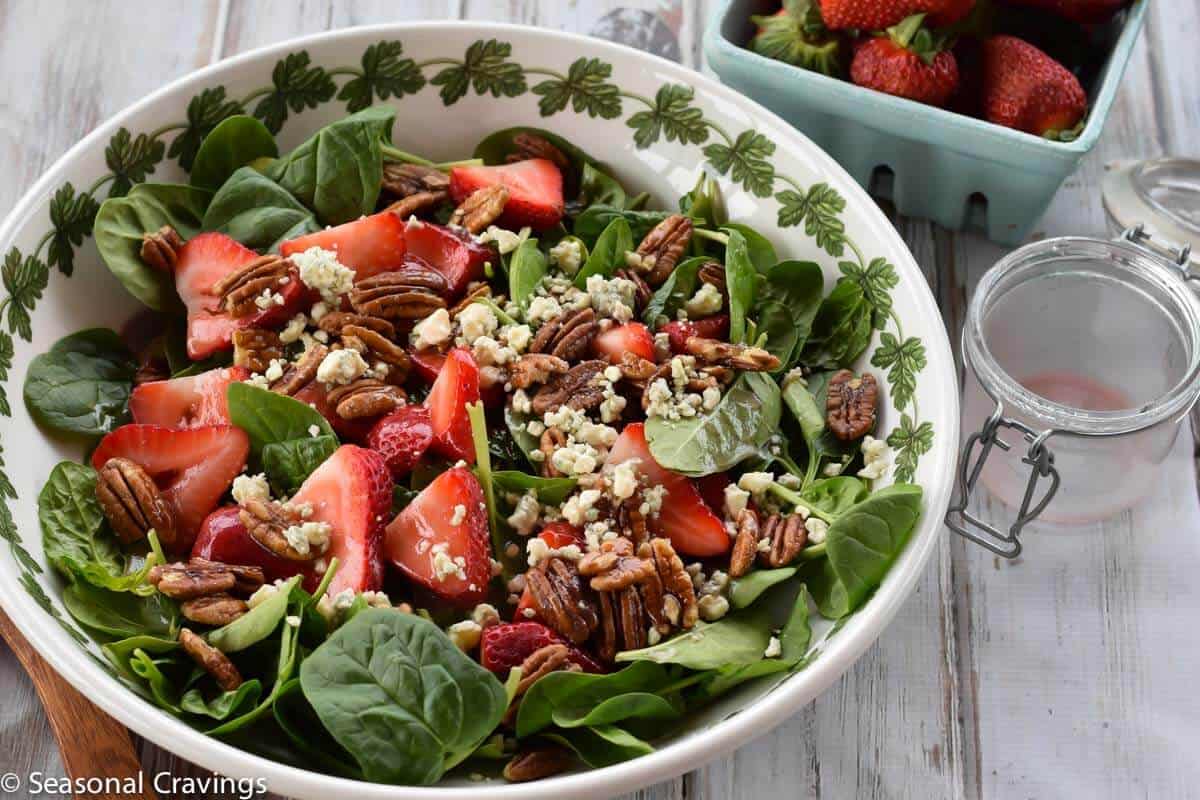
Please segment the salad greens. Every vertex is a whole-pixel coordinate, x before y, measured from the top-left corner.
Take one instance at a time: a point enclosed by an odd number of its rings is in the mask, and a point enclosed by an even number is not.
[[[61,462],[50,472],[38,498],[45,557],[63,578],[62,606],[100,643],[102,652],[133,691],[199,730],[285,763],[361,780],[427,786],[454,769],[489,772],[529,745],[557,744],[591,767],[605,766],[652,752],[656,739],[687,724],[688,715],[752,680],[782,679],[813,659],[814,613],[838,625],[867,602],[907,543],[921,514],[921,488],[903,482],[879,488],[871,440],[840,440],[827,423],[828,386],[835,371],[858,363],[891,301],[847,271],[827,290],[822,263],[780,259],[773,242],[747,224],[730,221],[716,178],[704,173],[677,204],[693,233],[669,258],[677,263],[655,287],[628,278],[649,271],[636,249],[671,213],[621,183],[618,173],[559,134],[533,127],[508,128],[483,138],[469,160],[439,164],[391,145],[394,109],[368,106],[370,91],[356,113],[322,128],[291,152],[281,153],[270,128],[251,116],[229,115],[198,142],[188,185],[142,184],[104,203],[95,219],[96,246],[112,273],[133,296],[161,314],[163,334],[148,349],[100,328],[71,334],[32,361],[25,382],[26,407],[41,426],[91,442],[130,421],[135,378],[151,354],[172,377],[201,376],[244,357],[219,350],[196,362],[188,357],[189,326],[170,275],[141,260],[142,238],[169,224],[184,239],[217,232],[263,255],[302,235],[333,236],[341,223],[386,216],[397,172],[437,181],[442,173],[540,156],[556,166],[563,184],[554,224],[519,226],[498,215],[472,234],[446,229],[450,200],[418,212],[445,247],[488,248],[468,301],[448,291],[425,319],[374,320],[406,353],[390,362],[361,358],[372,388],[404,386],[408,403],[364,419],[339,416],[334,381],[299,399],[269,390],[268,372],[221,386],[216,397],[183,396],[181,429],[218,423],[191,418],[199,410],[243,431],[249,442],[245,475],[203,512],[230,512],[246,492],[277,498],[288,549],[342,534],[298,501],[311,474],[349,445],[373,450],[391,498],[391,518],[375,517],[378,529],[409,513],[443,514],[456,537],[486,515],[486,533],[470,545],[484,554],[484,572],[466,588],[480,602],[456,603],[450,589],[476,553],[452,538],[430,557],[436,576],[423,575],[381,537],[365,557],[346,542],[231,600],[234,618],[201,625],[186,598],[172,599],[157,588],[165,567],[190,555],[163,552],[156,533],[122,546],[95,491],[100,477],[89,463]],[[569,638],[527,579],[557,558],[578,592],[564,612],[598,609],[595,562],[607,548],[650,564],[660,582],[661,617],[635,631],[602,616]],[[262,325],[278,336],[278,356],[288,362],[320,342],[344,361],[373,350],[323,322],[310,302]],[[754,540],[749,560],[735,570],[729,550],[744,518],[765,525],[774,517],[803,522],[802,549],[778,563],[769,540]],[[444,391],[424,385],[442,378],[450,346],[464,347],[478,371],[454,397],[466,417],[445,423]],[[540,385],[590,359],[606,359],[548,413],[534,413]],[[596,321],[584,347],[571,354],[543,324],[585,307]],[[487,656],[489,636],[533,636],[538,646],[502,664]],[[236,668],[237,682],[221,682],[196,656],[196,637]],[[438,493],[452,464],[487,514]],[[527,676],[548,640],[578,669]],[[600,101],[548,85],[532,90],[551,108]],[[517,383],[514,364],[531,353],[550,363],[547,378]],[[435,318],[451,325],[433,352],[408,330]],[[246,531],[245,539],[277,570],[284,551]],[[397,446],[380,433],[384,420],[416,418]],[[179,470],[155,469],[162,493],[177,500]],[[380,49],[367,73],[397,69],[399,52]],[[647,448],[617,463],[612,453],[637,444],[636,423]],[[705,526],[714,535],[698,545],[688,538]],[[254,527],[243,509],[225,520]],[[649,603],[649,590],[634,584],[637,603]],[[678,564],[656,555],[663,540]],[[268,286],[260,311],[275,302]],[[597,642],[606,630],[616,647]]]

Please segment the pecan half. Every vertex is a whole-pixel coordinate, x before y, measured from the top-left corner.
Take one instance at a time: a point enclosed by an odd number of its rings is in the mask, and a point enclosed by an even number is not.
[[[491,297],[492,293],[491,286],[487,283],[482,281],[468,285],[467,293],[450,309],[451,316],[455,317],[480,298]]]
[[[640,312],[649,302],[653,295],[653,290],[642,276],[632,269],[622,268],[615,271],[615,276],[629,281],[634,284],[634,289],[635,311]]]
[[[243,503],[239,517],[251,537],[262,546],[276,555],[291,561],[312,561],[320,555],[315,549],[305,553],[296,550],[287,540],[285,532],[290,527],[301,524],[302,519],[298,511],[274,501],[266,502],[255,499]]]
[[[205,567],[228,570],[234,574],[236,582],[233,591],[238,594],[248,596],[265,583],[265,575],[263,569],[257,566],[239,565],[213,561],[199,557],[192,557],[187,563],[192,566]]]
[[[618,652],[637,649],[645,646],[647,634],[647,619],[641,595],[637,586],[630,586],[615,592],[604,592],[599,595],[601,611],[597,652],[605,661],[612,662]]]
[[[448,192],[439,192],[425,191],[409,195],[388,205],[385,210],[394,214],[403,219],[407,219],[419,213],[437,207],[450,198]]]
[[[664,589],[677,599],[681,607],[682,612],[677,624],[684,629],[689,629],[695,625],[699,615],[694,585],[690,576],[669,540],[662,538],[654,538],[650,543],[658,573],[663,583]]]
[[[521,698],[537,680],[552,672],[559,671],[580,672],[582,667],[570,660],[570,650],[565,644],[551,644],[538,649],[525,658],[521,665],[521,676],[514,692],[514,700],[507,710],[503,721],[510,725],[515,719]]]
[[[617,365],[622,374],[622,378],[639,387],[643,387],[655,376],[659,369],[659,365],[632,352],[626,351],[621,354]]]
[[[319,320],[318,325],[320,329],[332,335],[340,336],[345,328],[350,327],[366,328],[389,340],[395,339],[396,331],[394,324],[384,319],[348,312],[335,311],[327,313]]]
[[[567,444],[567,435],[560,430],[552,427],[544,430],[539,440],[539,450],[543,457],[541,464],[541,472],[543,477],[561,477],[561,473],[553,465],[553,453]]]
[[[476,190],[463,201],[454,211],[449,220],[449,224],[463,227],[473,234],[478,234],[500,217],[508,200],[509,192],[505,186],[497,184]]]
[[[546,383],[553,376],[566,374],[570,367],[565,360],[551,355],[540,353],[529,353],[521,356],[511,367],[509,379],[514,389],[526,389],[536,384]]]
[[[285,369],[284,374],[269,386],[272,392],[290,396],[294,395],[314,380],[320,365],[329,352],[328,348],[319,344],[314,344],[295,362]]]
[[[226,655],[189,629],[180,630],[179,641],[185,652],[200,666],[214,678],[220,688],[225,691],[233,691],[241,685],[243,679],[236,667]]]
[[[583,411],[598,407],[604,400],[603,387],[597,382],[596,377],[602,374],[607,365],[605,361],[595,359],[581,362],[573,367],[564,374],[557,375],[538,390],[531,400],[532,411],[539,417],[563,405]]]
[[[230,592],[237,586],[237,578],[233,571],[218,563],[213,562],[191,563],[179,563],[155,565],[148,575],[148,581],[163,594],[177,600],[187,600]]]
[[[656,569],[640,585],[645,611],[650,622],[660,635],[668,635],[672,630],[674,625],[667,614],[667,601],[668,597],[678,608],[678,602],[673,596],[666,593],[662,579]],[[648,541],[638,547],[638,557],[654,563],[653,549]]]
[[[526,572],[525,577],[536,609],[543,620],[572,643],[579,644],[587,640],[598,623],[596,612],[589,597],[585,595],[583,585],[574,566],[561,558],[550,558]]]
[[[446,290],[445,279],[435,272],[421,268],[408,267],[401,270],[381,273],[359,281],[348,295],[354,310],[362,315],[382,318],[391,322],[417,320],[424,318],[438,309],[447,307],[445,300],[439,295]]]
[[[650,535],[647,524],[646,516],[641,509],[643,501],[639,492],[622,502],[618,510],[617,520],[622,536],[632,542],[636,547],[648,542]]]
[[[219,593],[212,595],[190,599],[180,603],[180,611],[186,619],[200,624],[217,627],[227,624],[239,618],[248,611],[247,603],[243,600],[224,593]]]
[[[728,573],[733,578],[741,577],[748,573],[758,555],[759,529],[757,513],[753,509],[745,508],[740,511],[737,520],[737,534],[732,548]]]
[[[337,387],[328,393],[328,399],[341,419],[350,420],[378,416],[394,410],[406,401],[406,395],[403,389],[372,378],[363,378],[346,385]]]
[[[149,475],[141,466],[126,458],[112,458],[107,461],[98,473],[95,493],[102,511],[120,540],[126,544],[143,539],[152,528],[164,546],[170,548],[176,541],[175,513]]]
[[[363,344],[373,360],[377,360],[402,369],[406,374],[411,365],[411,360],[407,352],[401,347],[372,328],[355,325],[346,325],[342,330],[342,336],[347,337],[353,337]]]
[[[859,377],[849,370],[840,370],[829,379],[826,405],[828,426],[838,438],[845,441],[857,440],[874,429],[876,422],[878,391],[877,382],[873,375],[866,373]]]
[[[725,295],[726,289],[726,271],[724,265],[714,261],[710,261],[703,264],[699,269],[697,275],[700,282],[710,284],[716,287]]]
[[[770,515],[762,525],[762,538],[770,541],[770,548],[759,554],[760,561],[771,568],[783,567],[795,560],[807,543],[807,533],[804,520],[797,514],[784,515],[777,513]]]
[[[183,239],[171,225],[165,225],[152,233],[144,233],[140,253],[141,260],[154,269],[169,273],[173,272],[178,260],[178,254],[184,243]]]
[[[512,163],[532,159],[543,159],[551,161],[561,171],[565,171],[570,165],[570,161],[560,149],[544,137],[526,132],[521,132],[514,136],[512,142],[516,150],[505,158],[507,162]]]
[[[513,782],[525,782],[542,779],[563,772],[573,764],[573,754],[566,748],[554,745],[536,745],[522,750],[508,761],[502,772],[504,778]]]
[[[585,356],[589,351],[592,341],[599,330],[594,310],[589,307],[564,314],[543,324],[538,330],[530,345],[530,353],[548,353],[569,362],[574,361]]]
[[[449,183],[449,176],[444,172],[433,167],[415,164],[392,162],[384,162],[381,189],[394,196],[403,198],[423,192],[440,193],[448,197]]]
[[[247,316],[263,309],[260,303],[264,293],[269,297],[272,291],[285,283],[291,268],[290,262],[280,256],[268,254],[257,258],[236,269],[219,280],[212,287],[212,292],[221,298],[219,308],[236,318]]]
[[[272,360],[283,359],[285,350],[278,334],[274,331],[256,328],[244,328],[233,332],[234,365],[248,369],[252,372],[261,373],[266,371]]]
[[[651,230],[638,246],[637,254],[641,256],[642,271],[646,274],[646,282],[655,287],[662,284],[672,272],[690,244],[693,231],[693,223],[690,217],[680,214],[673,214],[662,221]]]
[[[765,349],[742,344],[735,344],[697,336],[687,338],[684,349],[700,361],[711,365],[724,366],[747,371],[768,371],[776,369],[780,366],[780,360]]]
[[[591,578],[589,584],[592,589],[599,592],[613,592],[640,583],[656,572],[655,561],[643,559],[633,555],[633,548],[628,539],[618,538],[617,540],[603,543],[600,550],[587,553],[578,563],[578,570],[580,575]]]

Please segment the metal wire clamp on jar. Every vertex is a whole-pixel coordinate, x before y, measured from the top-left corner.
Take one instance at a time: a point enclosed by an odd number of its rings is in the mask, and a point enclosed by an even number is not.
[[[1034,518],[1071,525],[1103,520],[1135,504],[1147,493],[1200,392],[1200,303],[1190,283],[1200,278],[1189,271],[1190,248],[1152,239],[1139,224],[1112,241],[1080,237],[1059,238],[1031,244],[1008,255],[983,276],[970,305],[962,336],[966,376],[965,419],[983,420],[980,429],[966,438],[959,465],[957,499],[945,516],[950,529],[998,554],[1012,559],[1021,553],[1020,532]],[[1017,511],[1006,531],[968,511],[969,500],[981,479],[992,494]]]

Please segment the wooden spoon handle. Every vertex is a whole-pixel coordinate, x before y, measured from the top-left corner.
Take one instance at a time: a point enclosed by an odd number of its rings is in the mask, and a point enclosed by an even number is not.
[[[119,783],[123,790],[118,793],[88,793],[86,797],[107,800],[126,800],[133,798],[156,800],[156,796],[141,771],[141,765],[127,729],[93,704],[55,671],[32,647],[1,608],[0,610],[0,632],[29,675],[40,697],[60,748],[61,756],[69,776],[76,779],[86,778],[109,779],[108,784]]]

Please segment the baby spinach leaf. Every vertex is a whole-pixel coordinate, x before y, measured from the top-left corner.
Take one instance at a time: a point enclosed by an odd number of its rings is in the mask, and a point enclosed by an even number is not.
[[[870,493],[868,486],[859,478],[851,476],[839,476],[831,478],[819,480],[806,487],[801,493],[802,499],[819,510],[832,515],[839,515],[866,499]]]
[[[171,662],[165,659],[154,659],[141,648],[133,650],[128,662],[128,669],[149,688],[152,699],[161,707],[177,714],[180,710],[177,699],[178,690],[162,671],[161,667],[168,666]]]
[[[797,571],[795,567],[783,567],[778,569],[764,570],[754,570],[741,577],[733,579],[730,586],[729,600],[733,608],[738,609],[750,606],[767,589],[793,576]]]
[[[312,436],[314,425],[318,436],[336,437],[327,420],[311,406],[287,396],[241,382],[234,382],[228,387],[227,398],[230,417],[233,424],[243,429],[250,439],[252,454],[257,457],[268,444],[287,442]]]
[[[275,158],[278,154],[278,149],[272,134],[257,118],[244,115],[235,115],[222,121],[203,139],[189,175],[191,185],[217,191],[236,170],[262,157]]]
[[[826,541],[829,562],[844,587],[848,611],[856,610],[877,587],[908,539],[920,515],[922,495],[921,487],[911,484],[893,484],[873,494],[838,517],[829,528]]]
[[[206,699],[199,689],[193,688],[186,691],[180,699],[179,706],[184,712],[213,719],[219,721],[223,721],[233,716],[243,713],[258,702],[262,692],[261,682],[257,679],[250,679],[242,683],[237,689],[222,692],[211,699]]]
[[[631,692],[626,694],[610,698],[599,703],[593,708],[583,708],[555,709],[552,715],[554,725],[560,728],[576,728],[586,726],[608,725],[634,719],[651,720],[671,720],[681,716],[682,709],[673,704],[665,698],[656,694],[644,692]]]
[[[785,261],[774,265],[766,273],[766,280],[761,286],[753,313],[758,323],[758,330],[767,334],[766,349],[781,359],[781,371],[791,368],[808,339],[814,319],[821,304],[823,289],[823,276],[820,266],[813,262]]]
[[[28,368],[24,386],[24,398],[31,415],[41,424],[59,431],[90,436],[102,435],[129,421],[128,402],[137,365],[134,356],[113,330],[97,328],[80,331],[62,338],[46,352],[35,357]]]
[[[692,476],[702,476],[725,471],[744,459],[756,454],[778,428],[781,409],[778,386],[768,377],[760,373],[742,373],[713,410],[701,416],[676,420],[655,416],[647,421],[645,428],[648,445],[656,461],[663,467]]]
[[[186,240],[200,232],[205,211],[213,193],[197,187],[169,184],[135,184],[126,196],[105,200],[95,218],[93,233],[99,253],[110,271],[134,297],[152,309],[168,312],[180,307],[172,275],[148,266],[140,257],[143,235],[148,232],[154,232],[165,225],[170,225]]]
[[[66,587],[62,596],[63,603],[69,613],[83,626],[100,633],[119,638],[147,635],[166,638],[174,638],[176,629],[177,613],[173,602],[157,592],[146,596],[141,596],[126,592],[114,592],[82,582],[76,582]]]
[[[572,228],[573,234],[587,242],[595,242],[609,225],[617,218],[624,219],[629,226],[634,240],[640,241],[653,227],[670,215],[664,211],[637,211],[618,208],[602,204],[595,204],[588,207],[575,218]]]
[[[599,768],[616,764],[651,753],[655,750],[651,745],[619,727],[612,725],[599,725],[559,731],[555,733],[547,734],[548,738],[570,748],[590,767]]]
[[[618,653],[615,661],[624,662],[647,660],[662,664],[677,664],[693,670],[705,670],[728,666],[754,663],[762,659],[770,637],[770,618],[765,612],[753,608],[736,614],[732,614],[712,623],[699,622],[691,629],[651,647]]]
[[[339,445],[336,436],[322,435],[315,437],[307,436],[303,438],[269,443],[262,448],[261,457],[263,469],[271,484],[279,494],[290,495],[297,491],[309,475],[337,450]]]
[[[382,141],[390,141],[396,109],[384,106],[373,106],[327,125],[290,153],[274,162],[266,169],[266,174],[313,210],[322,224],[335,225],[347,222],[374,211],[382,179]]]
[[[748,253],[746,239],[737,231],[731,230],[726,248],[725,270],[730,319],[730,343],[741,343],[745,341],[747,330],[747,320],[753,306],[757,291],[757,275]]]
[[[436,625],[416,615],[381,609],[369,609],[356,615],[304,660],[299,671],[303,692],[327,730],[358,762],[367,781],[427,785],[436,782],[447,769],[463,760],[495,729],[505,710],[505,691],[495,676],[459,650]]]
[[[686,259],[678,264],[665,281],[653,294],[642,314],[642,321],[653,330],[660,316],[674,319],[675,314],[695,293],[698,287],[698,275],[700,267],[713,260],[707,257],[700,256]]]
[[[781,647],[780,659],[796,664],[807,654],[812,634],[810,625],[807,590],[802,584],[793,605],[793,609],[779,635]]]
[[[139,634],[121,639],[102,645],[101,649],[106,658],[117,668],[118,672],[128,679],[137,680],[137,675],[130,669],[129,662],[136,650],[159,655],[175,651],[179,643],[173,638],[168,638],[143,634]]]
[[[616,672],[605,674],[560,671],[550,673],[537,681],[523,696],[517,717],[516,732],[519,737],[527,737],[551,725],[557,712],[568,718],[583,717],[594,708],[607,701],[624,697],[634,693],[652,693],[666,686],[673,680],[667,668],[657,663],[648,660],[635,662]]]
[[[526,426],[529,420],[526,416],[513,411],[507,404],[504,411],[504,419],[506,427],[514,443],[523,453],[531,468],[538,471],[540,464],[532,458],[531,453],[539,451],[540,444],[537,438],[528,432]]]
[[[754,229],[747,225],[739,223],[726,223],[721,228],[727,233],[737,232],[743,239],[746,246],[746,255],[758,273],[765,274],[769,272],[772,267],[778,263],[778,257],[771,241]]]
[[[689,706],[701,706],[722,695],[742,684],[760,677],[777,674],[792,669],[792,664],[779,658],[771,659],[763,659],[754,663],[722,667],[710,672],[701,683],[697,692],[689,698]]]
[[[90,466],[65,461],[59,463],[51,472],[38,498],[38,515],[43,535],[43,545],[48,561],[70,580],[82,580],[100,588],[116,592],[131,591],[144,595],[153,593],[154,589],[145,580],[151,566],[150,561],[143,561],[138,569],[126,572],[126,558],[106,525],[103,514],[95,497],[96,473]]]
[[[204,216],[203,225],[205,230],[223,233],[253,249],[263,251],[275,251],[282,242],[321,229],[312,212],[282,187],[251,167],[241,167],[217,191]]]
[[[861,286],[857,281],[843,279],[836,284],[831,292],[823,301],[814,319],[810,338],[801,360],[808,364],[828,363],[844,367],[851,365],[862,353],[869,344],[872,332],[872,309],[865,297]]]
[[[575,285],[581,289],[586,288],[587,278],[592,275],[599,275],[605,278],[610,278],[617,267],[624,263],[625,253],[633,249],[633,236],[628,222],[623,218],[617,217],[606,227],[591,250],[586,261],[575,276]]]
[[[300,576],[294,576],[276,589],[273,593],[245,614],[231,622],[206,634],[205,638],[209,644],[227,654],[242,651],[267,638],[279,627],[287,614],[292,590],[299,582]]]
[[[693,189],[680,198],[679,207],[681,212],[692,217],[696,224],[715,230],[727,224],[727,215],[719,183],[706,172],[702,170]]]
[[[601,169],[589,163],[584,163],[579,184],[579,194],[575,204],[580,208],[585,208],[593,204],[603,204],[618,208],[626,208],[627,202],[627,195],[624,189],[616,179]]]
[[[329,773],[362,780],[362,773],[350,755],[329,735],[303,694],[299,678],[292,678],[285,683],[271,709],[279,728],[283,730],[295,751],[303,756],[306,761]]]
[[[540,503],[551,505],[560,505],[577,486],[577,479],[568,477],[552,478],[539,477],[515,470],[492,472],[493,483],[498,491],[522,494],[532,489],[536,491]]]
[[[513,254],[509,268],[509,281],[511,298],[521,309],[525,309],[545,275],[547,270],[547,262],[545,254],[540,250],[536,239],[525,239]]]

